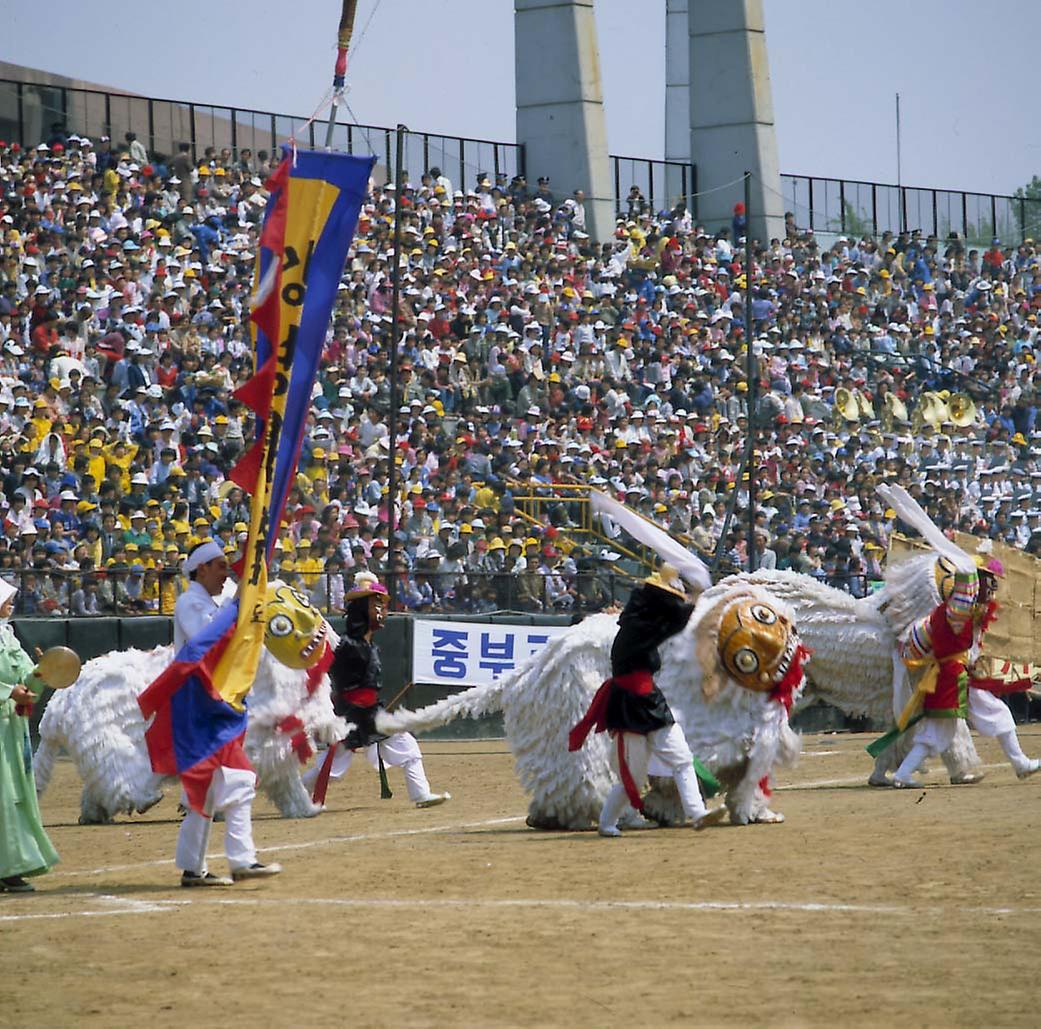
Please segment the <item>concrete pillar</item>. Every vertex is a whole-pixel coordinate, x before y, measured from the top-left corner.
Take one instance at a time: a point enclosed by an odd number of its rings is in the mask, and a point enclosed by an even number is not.
[[[690,51],[688,17],[688,0],[666,0],[666,85],[665,108],[665,160],[690,164]],[[684,177],[679,169],[667,168],[665,177],[666,183],[667,203],[659,206],[673,206],[681,199],[685,201],[692,190],[690,171],[686,176],[686,195],[684,191]]]
[[[739,178],[747,170],[753,172],[751,233],[762,241],[783,236],[783,211],[764,25],[762,0],[690,0],[689,17],[690,106],[691,158],[697,166],[698,191],[705,191]],[[698,221],[712,229],[730,226],[734,204],[743,200],[743,183],[739,182],[730,187],[698,198]]]
[[[597,242],[612,237],[615,224],[614,185],[609,161],[597,36],[592,0],[515,0],[515,53],[517,140],[526,147],[526,167],[529,183],[534,188],[538,176],[547,176],[558,205],[578,187],[586,193],[586,229]]]

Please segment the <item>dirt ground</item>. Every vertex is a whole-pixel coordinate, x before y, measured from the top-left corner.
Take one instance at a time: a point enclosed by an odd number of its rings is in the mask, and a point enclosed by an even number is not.
[[[542,833],[525,828],[526,803],[504,741],[425,744],[427,771],[435,788],[452,790],[451,804],[422,811],[411,808],[393,769],[394,800],[380,801],[376,775],[362,762],[330,790],[328,811],[311,821],[283,821],[264,800],[255,807],[255,834],[264,859],[283,862],[283,876],[221,890],[182,890],[171,860],[177,828],[175,791],[145,816],[102,827],[77,826],[79,784],[70,763],[61,763],[42,806],[62,861],[31,896],[0,895],[0,930],[7,967],[0,1011],[3,1026],[207,1027],[268,1026],[584,1026],[588,1025],[975,1026],[1037,1025],[1041,990],[1041,883],[1038,876],[1041,776],[1019,783],[991,740],[977,741],[989,774],[976,786],[950,786],[937,763],[920,791],[868,789],[865,736],[805,736],[802,763],[783,777],[776,804],[789,819],[780,826],[639,831],[611,841],[590,833]],[[1041,754],[1041,726],[1020,732],[1026,753]],[[223,845],[216,825],[210,851]]]

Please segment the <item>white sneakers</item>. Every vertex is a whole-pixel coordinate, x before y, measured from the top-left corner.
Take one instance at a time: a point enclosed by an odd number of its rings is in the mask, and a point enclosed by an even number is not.
[[[912,780],[906,780],[900,779],[894,776],[892,780],[892,787],[899,789],[917,789],[922,788],[920,784]]]
[[[216,875],[212,873],[195,873],[183,870],[180,883],[182,887],[188,888],[199,887],[228,887],[233,885],[232,879]]]
[[[721,805],[708,811],[693,822],[693,829],[701,830],[718,824],[723,821],[727,813],[726,807]],[[597,830],[600,836],[608,838],[617,838],[622,836],[622,832],[617,825],[600,825]]]
[[[415,806],[420,809],[433,807],[445,803],[451,799],[451,794],[447,792],[441,794],[433,793],[427,797],[417,801]]]
[[[718,807],[711,809],[694,821],[693,826],[694,830],[699,831],[721,823],[727,814],[727,809],[723,804]]]
[[[1023,780],[1033,775],[1041,770],[1041,760],[1037,759],[1026,759],[1025,763],[1021,763],[1016,769],[1017,778]]]
[[[278,874],[282,872],[282,865],[275,863],[265,865],[258,862],[255,862],[251,865],[233,869],[231,873],[233,881],[237,882],[245,879],[270,877]]]

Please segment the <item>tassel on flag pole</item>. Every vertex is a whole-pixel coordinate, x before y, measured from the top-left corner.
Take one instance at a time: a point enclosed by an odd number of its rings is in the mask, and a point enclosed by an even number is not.
[[[357,0],[343,0],[337,40],[337,55],[334,69],[333,90],[325,140],[325,149],[331,150],[336,121],[337,109],[344,92],[347,67],[347,53],[353,32],[357,4]]]

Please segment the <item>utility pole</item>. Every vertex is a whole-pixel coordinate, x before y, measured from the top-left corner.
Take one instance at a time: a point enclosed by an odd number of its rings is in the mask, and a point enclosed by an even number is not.
[[[404,135],[409,131],[403,124],[397,124],[396,131],[395,184],[391,323],[390,360],[390,407],[388,417],[388,458],[389,462],[387,507],[388,515],[387,544],[389,608],[393,610],[396,603],[397,584],[393,572],[393,549],[396,527],[397,466],[396,462],[397,450],[396,442],[398,409],[400,405],[398,374],[399,325],[400,303],[402,213],[404,205],[402,200],[405,183],[403,164]]]

